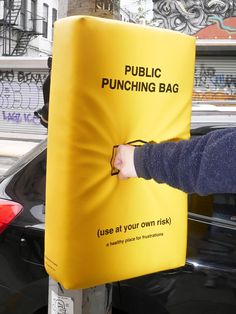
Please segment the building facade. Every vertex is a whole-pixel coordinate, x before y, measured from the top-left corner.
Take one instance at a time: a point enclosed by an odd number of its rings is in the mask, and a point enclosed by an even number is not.
[[[48,56],[52,54],[53,33],[54,23],[57,19],[67,16],[67,6],[68,2],[64,0],[0,0],[0,103],[0,132],[1,136],[15,137],[15,133],[30,136],[34,138],[46,134],[46,129],[41,126],[39,119],[34,115],[34,111],[40,108],[44,105],[42,87],[44,81],[48,74],[48,66],[47,64]]]
[[[199,0],[198,5],[193,1],[142,0],[138,1],[133,0],[135,7],[127,4],[132,1],[118,0],[0,0],[0,55],[4,56],[0,60],[0,132],[6,132],[44,134],[46,129],[41,126],[38,119],[32,113],[43,105],[42,86],[44,80],[48,73],[47,62],[47,57],[52,54],[53,32],[53,27],[55,20],[60,19],[68,15],[88,15],[120,20],[135,23],[143,23],[142,16],[146,17],[152,11],[152,19],[145,23],[156,27],[169,29],[197,37],[197,50],[193,96],[193,116],[192,125],[204,125],[204,121],[210,117],[211,112],[217,115],[217,119],[222,120],[222,110],[226,111],[227,107],[232,111],[236,106],[236,0],[220,1],[209,1]],[[235,123],[236,115],[227,114]],[[209,125],[209,119],[205,122]]]
[[[0,55],[5,56],[30,56],[35,57],[51,55],[53,36],[53,25],[60,15],[60,18],[67,15],[67,1],[55,0],[0,0]],[[59,12],[59,6],[63,3],[61,12]]]

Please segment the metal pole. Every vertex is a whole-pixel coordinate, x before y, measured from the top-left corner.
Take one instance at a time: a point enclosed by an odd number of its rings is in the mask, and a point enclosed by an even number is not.
[[[49,293],[48,314],[59,314],[57,313],[66,314],[112,314],[112,284],[97,286],[92,288],[77,290],[66,290],[58,283],[49,276]]]
[[[11,39],[12,35],[11,33],[12,31],[12,27],[11,22],[12,22],[11,20],[12,8],[14,4],[14,0],[10,0],[12,1],[9,1],[9,25],[8,23],[9,27],[8,29],[9,33],[9,40],[8,47],[9,45],[8,49],[9,49],[8,55],[11,55],[11,43],[12,37]]]

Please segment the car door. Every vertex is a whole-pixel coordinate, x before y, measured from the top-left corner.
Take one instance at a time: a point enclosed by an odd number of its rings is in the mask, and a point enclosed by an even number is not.
[[[189,197],[188,245],[186,266],[182,269],[177,278],[174,292],[168,303],[167,308],[170,313],[193,314],[206,313],[219,314],[223,313],[232,314],[236,312],[236,194],[220,194],[205,196],[200,196],[192,193]]]

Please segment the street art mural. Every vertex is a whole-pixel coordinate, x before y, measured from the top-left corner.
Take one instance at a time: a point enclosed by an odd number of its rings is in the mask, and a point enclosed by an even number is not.
[[[153,0],[154,24],[158,27],[170,29],[182,32],[186,34],[193,35],[200,39],[236,39],[236,0]]]

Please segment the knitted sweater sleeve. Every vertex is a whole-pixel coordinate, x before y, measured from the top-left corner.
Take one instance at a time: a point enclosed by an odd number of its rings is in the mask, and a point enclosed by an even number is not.
[[[221,130],[213,131],[203,136],[194,138],[190,140],[184,140],[177,142],[166,142],[158,144],[147,144],[141,147],[136,147],[134,154],[134,164],[138,176],[147,179],[153,179],[159,183],[166,183],[171,186],[189,193],[196,193],[200,195],[205,195],[215,193],[236,193],[236,128],[230,128]]]

